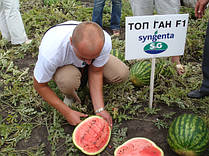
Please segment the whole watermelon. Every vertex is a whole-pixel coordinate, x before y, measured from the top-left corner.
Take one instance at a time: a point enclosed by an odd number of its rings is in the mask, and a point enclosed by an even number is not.
[[[111,54],[119,59],[123,62],[125,62],[125,54],[119,51],[119,49],[112,49],[110,53]]]
[[[144,60],[136,63],[131,67],[130,72],[130,79],[134,85],[140,87],[145,85],[149,85],[150,81],[151,69],[151,65],[152,65],[150,60]],[[168,77],[170,77],[173,73],[175,69],[174,69],[172,64],[171,64],[169,60],[162,59],[158,59],[156,62],[155,67],[155,78],[157,78],[161,76]]]
[[[171,77],[176,71],[174,67],[174,63],[173,65],[171,61],[164,58],[159,58],[156,62],[156,74],[159,78],[160,76],[167,77]]]
[[[135,86],[140,87],[146,85],[148,85],[150,81],[151,69],[151,62],[147,60],[143,60],[143,61],[138,62],[133,65],[130,70],[130,79]]]
[[[209,130],[205,122],[201,118],[196,115],[192,114],[184,114],[180,116],[174,119],[174,120],[171,124],[168,131],[168,137],[167,139],[168,143],[173,151],[182,156],[197,156],[207,149],[209,148]]]

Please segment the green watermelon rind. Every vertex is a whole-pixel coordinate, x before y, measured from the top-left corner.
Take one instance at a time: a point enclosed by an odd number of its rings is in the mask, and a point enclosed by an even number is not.
[[[209,146],[209,131],[208,127],[204,121],[199,117],[197,115],[191,114],[184,114],[174,119],[169,128],[168,133],[167,141],[169,145],[172,150],[180,155],[198,156],[199,155],[206,150]],[[183,127],[184,131],[183,131],[179,128]],[[194,135],[191,135],[192,130],[194,133]],[[193,127],[192,121],[194,121],[194,125]],[[184,122],[188,122],[185,125]],[[200,127],[204,127],[201,130]],[[177,128],[174,127],[176,126]]]
[[[157,69],[156,71],[158,76],[160,76],[160,75],[165,77],[169,77],[173,75],[175,70],[172,63],[170,61],[163,58],[159,58],[156,63],[156,67]]]
[[[111,137],[111,129],[109,125],[109,133],[110,131],[109,135],[108,140],[106,144],[107,145],[102,146],[104,147],[102,148],[96,152],[92,153],[86,152],[83,148],[78,145],[77,145],[75,136],[77,136],[75,134],[80,125],[81,125],[89,120],[91,120],[93,118],[97,118],[104,119],[102,117],[95,115],[93,115],[87,118],[77,125],[73,132],[72,136],[74,145],[84,153],[88,155],[95,155],[100,153],[105,149],[109,142]]]
[[[117,49],[112,49],[110,53],[111,54],[119,59],[123,62],[125,62],[125,54],[121,52]]]
[[[130,80],[134,85],[138,87],[142,87],[144,85],[149,85],[150,81],[151,69],[151,61],[147,60],[142,60],[142,61],[135,63],[130,69]],[[155,74],[155,78],[159,78],[161,76],[165,77],[169,77],[173,75],[174,73],[173,65],[172,65],[170,61],[163,59],[158,59],[158,61],[156,63]]]
[[[129,143],[134,140],[142,139],[147,141],[151,143],[153,146],[154,147],[160,151],[161,152],[161,156],[164,156],[164,154],[163,150],[159,147],[152,141],[144,137],[137,137],[130,139],[125,142],[121,145],[116,148],[114,152],[114,156],[118,156],[116,155],[119,149]]]
[[[145,61],[141,61],[136,63],[131,67],[130,72],[130,79],[133,83],[136,86],[140,87],[144,85],[148,85],[150,81],[151,67],[151,63],[150,61],[144,60]]]

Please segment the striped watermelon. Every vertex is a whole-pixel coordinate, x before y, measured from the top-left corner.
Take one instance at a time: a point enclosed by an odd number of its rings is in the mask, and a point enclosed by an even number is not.
[[[172,62],[163,58],[159,58],[156,63],[156,72],[158,76],[170,77],[171,76],[175,73],[175,69],[173,64],[171,63]]]
[[[145,85],[149,85],[151,72],[151,61],[147,60],[143,60],[143,61],[138,62],[133,65],[130,70],[130,79],[133,83],[136,86],[140,87]],[[175,71],[172,64],[171,65],[170,61],[162,59],[158,59],[156,62],[155,74],[155,78],[161,76],[168,77],[172,75]]]
[[[145,61],[141,61],[136,63],[131,67],[130,72],[130,79],[133,83],[135,85],[139,87],[143,86],[144,85],[148,85],[150,81],[151,67],[151,62],[147,60],[143,60]]]
[[[175,119],[171,124],[171,125],[168,131],[168,137],[167,139],[168,143],[173,151],[182,156],[196,156],[203,152],[204,151],[209,148],[209,130],[206,124],[201,118],[196,115],[192,114],[183,114]]]
[[[125,61],[125,54],[119,51],[119,49],[112,49],[110,53],[111,54],[119,59],[123,62]]]

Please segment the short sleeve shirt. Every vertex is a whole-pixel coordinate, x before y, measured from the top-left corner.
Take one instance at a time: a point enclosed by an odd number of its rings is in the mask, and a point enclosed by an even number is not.
[[[68,21],[64,23],[61,24],[74,24],[72,25],[68,25],[56,26],[48,30],[45,34],[42,40],[39,48],[39,52],[38,59],[35,66],[34,71],[34,76],[39,83],[44,83],[50,81],[55,73],[57,68],[67,65],[71,64],[77,67],[83,68],[86,64],[76,56],[70,43],[70,38],[72,35],[73,31],[77,24],[81,23],[77,21]],[[92,64],[96,67],[101,67],[105,65],[107,63],[112,46],[111,38],[108,34],[108,33],[104,31],[105,37],[105,42],[102,51],[101,51],[99,56],[94,60]]]

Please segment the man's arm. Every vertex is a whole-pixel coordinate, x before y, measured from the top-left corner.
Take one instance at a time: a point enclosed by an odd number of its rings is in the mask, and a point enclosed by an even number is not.
[[[58,97],[51,89],[48,85],[48,83],[38,83],[34,76],[33,80],[34,84],[34,87],[39,94],[43,99],[53,107],[59,111],[66,119],[71,125],[76,125],[81,122],[80,117],[85,117],[88,116],[84,114],[73,110],[69,108],[66,104],[63,103],[61,99],[58,98]]]
[[[90,92],[91,97],[94,109],[94,111],[96,111],[100,109],[100,108],[104,108],[103,89],[103,67],[95,67],[91,64],[89,67],[88,74],[88,80]],[[108,112],[105,110],[95,114],[102,116],[103,118],[107,120],[107,121],[110,125],[112,128],[112,118]]]

